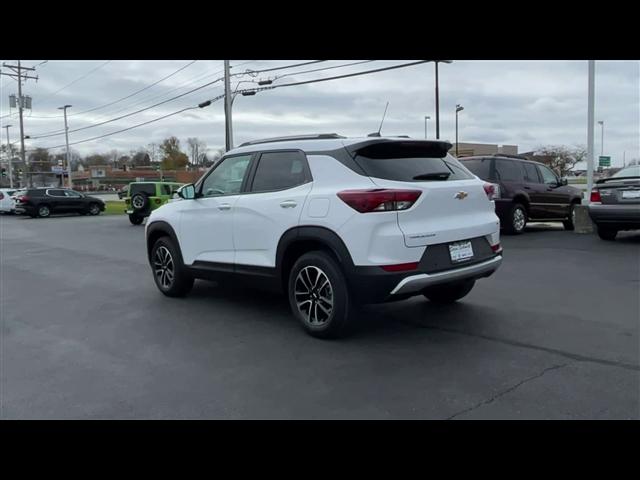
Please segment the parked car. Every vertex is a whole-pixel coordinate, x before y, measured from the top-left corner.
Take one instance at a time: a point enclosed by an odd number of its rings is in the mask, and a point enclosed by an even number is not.
[[[538,222],[561,221],[567,230],[574,230],[574,207],[582,202],[582,190],[567,185],[567,180],[558,178],[554,171],[544,164],[519,158],[496,155],[492,156],[477,156],[461,158],[462,164],[480,178],[494,185],[494,193],[492,197],[495,202],[496,212],[505,231],[512,234],[519,234],[523,232],[527,222]]]
[[[119,200],[120,199],[122,199],[128,196],[128,193],[129,185],[125,186],[120,190],[117,192]]]
[[[17,193],[15,211],[20,214],[27,214],[33,218],[38,217],[48,217],[52,214],[73,212],[81,214],[99,215],[105,208],[105,204],[103,200],[95,197],[88,196],[68,188],[28,188]]]
[[[589,214],[597,229],[598,235],[604,240],[614,240],[619,230],[640,229],[640,165],[634,165],[622,169],[610,177],[598,180],[590,194]]]
[[[243,284],[259,286],[287,294],[293,314],[310,335],[327,338],[340,336],[350,330],[354,305],[390,301],[422,294],[432,302],[452,303],[468,294],[478,279],[492,275],[502,262],[498,220],[493,203],[488,197],[488,184],[478,179],[446,151],[452,147],[449,142],[388,138],[347,138],[332,134],[324,134],[253,141],[230,151],[195,184],[184,185],[179,191],[180,199],[152,211],[145,228],[148,258],[157,288],[166,296],[186,296],[196,279],[242,279]]]
[[[0,212],[6,214],[10,214],[15,213],[15,202],[12,196],[16,191],[16,189],[10,189],[2,188],[0,191]]]
[[[145,218],[153,211],[166,203],[173,198],[174,193],[184,184],[172,182],[133,182],[129,184],[125,201],[127,207],[125,211],[129,216],[130,222],[135,225],[141,224]]]

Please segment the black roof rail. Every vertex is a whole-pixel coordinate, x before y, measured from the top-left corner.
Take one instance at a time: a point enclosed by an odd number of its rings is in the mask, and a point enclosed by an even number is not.
[[[298,135],[281,137],[277,137],[252,141],[243,143],[238,147],[242,147],[259,144],[280,142],[285,141],[310,140],[325,139],[337,139],[348,138],[334,133],[326,133],[324,134],[318,134]]]
[[[514,154],[510,154],[496,153],[489,156],[498,157],[502,157],[518,159],[524,160],[528,160],[530,159],[523,155]]]

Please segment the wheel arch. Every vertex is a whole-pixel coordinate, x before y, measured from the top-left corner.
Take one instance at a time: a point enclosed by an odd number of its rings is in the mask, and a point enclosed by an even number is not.
[[[526,210],[528,216],[530,213],[530,200],[527,194],[523,192],[517,192],[513,197],[512,201],[515,205],[515,203],[519,203],[523,205]]]
[[[317,250],[325,251],[334,257],[347,276],[354,268],[353,260],[346,246],[338,234],[326,227],[312,226],[297,226],[286,231],[280,238],[276,252],[276,273],[282,287],[286,292],[286,283],[290,271],[297,258],[308,251]]]
[[[151,251],[156,241],[161,237],[168,236],[173,242],[182,262],[183,260],[179,241],[174,229],[170,224],[164,221],[158,220],[147,225],[146,232],[146,237],[147,257],[150,262]]]

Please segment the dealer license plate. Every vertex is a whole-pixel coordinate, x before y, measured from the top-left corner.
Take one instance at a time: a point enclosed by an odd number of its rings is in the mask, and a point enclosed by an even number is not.
[[[470,241],[465,241],[463,242],[458,242],[450,244],[449,247],[451,261],[455,263],[462,262],[473,258],[473,252],[472,245]]]
[[[622,194],[622,198],[627,199],[636,199],[640,198],[640,190],[634,190],[630,191],[623,191]]]

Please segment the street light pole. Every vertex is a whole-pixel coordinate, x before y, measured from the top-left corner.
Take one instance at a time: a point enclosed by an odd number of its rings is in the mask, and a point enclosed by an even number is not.
[[[9,127],[11,127],[11,125],[5,125],[4,128],[6,128],[7,147],[8,155],[9,174],[10,184],[10,188],[13,188],[13,184],[12,163],[13,157],[12,153],[12,149],[9,138]]]
[[[601,156],[605,155],[604,154],[604,121],[598,121],[598,123],[601,127]]]
[[[435,60],[435,98],[436,120],[436,139],[440,139],[440,133],[439,112],[440,108],[439,107],[439,74],[438,65],[440,62],[449,64],[453,62],[449,60],[439,61]]]
[[[69,151],[68,129],[67,118],[67,109],[73,105],[65,105],[57,109],[62,109],[64,112],[65,131],[66,145],[66,163],[68,171],[68,184],[69,188],[73,188],[71,176],[70,154]],[[64,173],[62,173],[63,185],[64,187]]]
[[[456,122],[455,132],[456,142],[456,157],[458,157],[458,113],[465,109],[459,103],[458,105],[457,103],[455,112],[456,116],[455,122]]]
[[[583,202],[587,206],[590,202],[590,197],[593,186],[594,154],[594,123],[595,71],[595,60],[588,60],[588,107],[587,152],[587,190]]]
[[[425,139],[429,138],[428,137],[427,134],[427,120],[431,119],[430,118],[430,116],[426,116],[424,117],[425,121]]]

